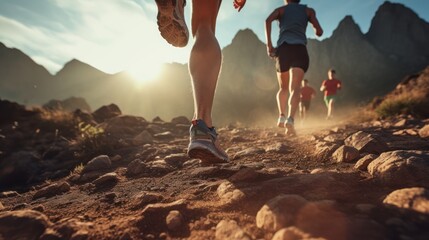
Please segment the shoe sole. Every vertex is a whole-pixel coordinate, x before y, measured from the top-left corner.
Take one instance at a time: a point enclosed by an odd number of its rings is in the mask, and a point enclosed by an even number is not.
[[[170,44],[176,47],[184,47],[187,45],[189,38],[189,32],[186,24],[184,18],[181,13],[176,12],[176,5],[178,0],[155,0],[158,8],[157,20],[158,28],[162,37]]]
[[[205,144],[201,143],[195,141],[189,145],[187,153],[189,157],[195,159],[199,159],[204,163],[226,163],[229,161],[228,160],[221,157],[217,154],[211,149],[206,146]]]

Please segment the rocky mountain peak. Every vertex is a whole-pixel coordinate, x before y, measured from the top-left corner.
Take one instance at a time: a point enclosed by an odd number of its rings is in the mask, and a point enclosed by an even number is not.
[[[377,48],[382,52],[389,55],[394,60],[402,62],[400,63],[416,67],[416,71],[425,66],[429,61],[429,47],[427,44],[427,39],[429,39],[429,23],[419,17],[415,12],[403,5],[397,3],[385,2],[377,11],[373,19],[369,30],[367,34],[367,39]],[[419,62],[426,62],[422,66]]]
[[[90,74],[100,75],[104,75],[107,74],[103,72],[88,64],[81,61],[77,59],[72,59],[64,65],[64,66],[61,70],[57,72],[56,76],[59,77],[66,75],[80,73],[84,72]]]
[[[362,36],[363,34],[359,26],[355,21],[352,16],[348,15],[342,20],[341,20],[338,26],[334,31],[332,37],[332,38],[336,38],[346,36]]]
[[[233,39],[231,45],[235,45],[239,44],[240,45],[244,43],[245,42],[249,44],[250,45],[252,45],[256,43],[262,43],[260,39],[258,37],[251,29],[248,28],[246,29],[239,30]]]

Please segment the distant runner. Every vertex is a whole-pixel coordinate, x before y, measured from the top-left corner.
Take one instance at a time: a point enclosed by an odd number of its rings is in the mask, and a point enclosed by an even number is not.
[[[309,66],[309,58],[306,46],[307,43],[306,30],[309,21],[311,23],[317,36],[321,36],[323,31],[316,16],[315,10],[304,5],[300,4],[300,0],[285,0],[285,5],[274,10],[268,17],[265,22],[265,28],[267,47],[267,54],[276,59],[277,76],[280,88],[277,94],[277,100],[279,115],[277,126],[282,127],[286,127],[286,135],[295,135],[294,121],[294,117],[299,105],[300,97],[300,92],[301,82]],[[271,38],[272,21],[279,21],[280,31],[276,49],[273,46]],[[288,102],[288,113],[286,118],[285,111]]]
[[[330,69],[328,72],[328,79],[323,81],[320,90],[324,92],[324,100],[327,107],[327,115],[326,119],[328,120],[332,119],[333,116],[334,104],[336,100],[336,96],[337,90],[340,90],[342,86],[342,82],[339,80],[335,78],[336,71],[334,69]]]
[[[299,110],[300,108],[300,116],[302,120],[305,120],[307,115],[307,113],[310,108],[311,101],[315,96],[316,95],[316,91],[310,86],[309,86],[307,78],[306,80],[305,78],[302,82],[301,92]]]

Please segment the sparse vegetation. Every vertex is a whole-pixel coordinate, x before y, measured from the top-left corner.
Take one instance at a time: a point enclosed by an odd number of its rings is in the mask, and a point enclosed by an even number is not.
[[[387,99],[382,102],[375,108],[375,112],[381,117],[390,117],[402,114],[417,116],[421,116],[427,104],[423,96],[418,95],[406,94],[402,94]]]
[[[82,150],[84,155],[94,156],[98,154],[106,154],[112,151],[114,147],[112,140],[108,138],[107,134],[104,132],[103,128],[80,122],[78,125],[79,135],[77,139],[77,143]]]
[[[78,174],[78,175],[81,174],[84,167],[85,166],[81,163],[75,167],[71,173],[71,175]]]

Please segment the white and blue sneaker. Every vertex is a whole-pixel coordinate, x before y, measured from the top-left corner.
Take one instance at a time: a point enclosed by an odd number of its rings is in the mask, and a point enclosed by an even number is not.
[[[206,163],[225,163],[229,161],[228,155],[221,149],[217,141],[217,135],[215,128],[209,128],[203,120],[193,120],[190,129],[190,142],[188,148],[187,155],[191,158],[199,159]]]
[[[286,117],[284,115],[280,115],[278,119],[277,124],[278,127],[283,128],[285,127]]]
[[[294,126],[294,119],[292,117],[288,117],[286,122],[285,127],[286,129],[285,134],[291,136],[296,136],[296,132]]]

